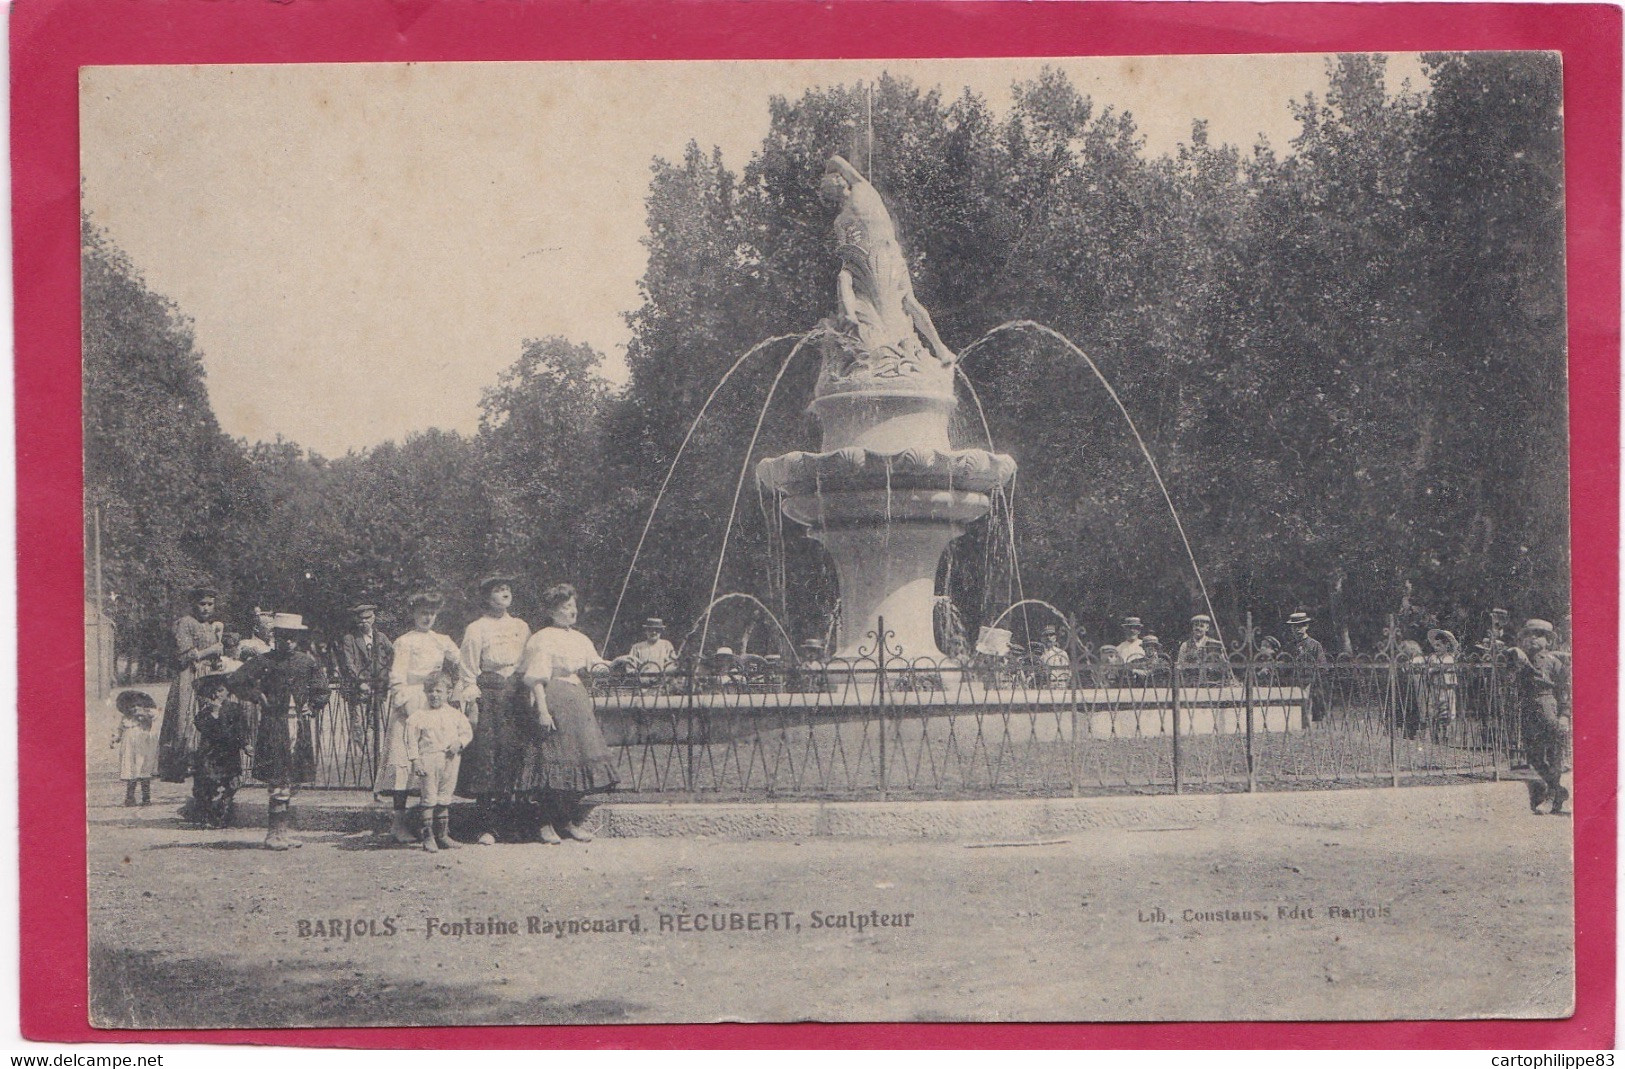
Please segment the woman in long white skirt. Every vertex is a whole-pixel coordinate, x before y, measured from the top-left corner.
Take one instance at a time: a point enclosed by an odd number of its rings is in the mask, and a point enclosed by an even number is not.
[[[462,665],[460,651],[449,637],[433,629],[444,598],[437,592],[416,594],[408,601],[415,628],[396,639],[390,673],[386,723],[382,732],[378,769],[374,787],[375,795],[393,800],[390,834],[399,843],[414,844],[418,841],[407,824],[407,798],[413,787],[406,741],[406,723],[411,713],[425,702],[422,684],[432,674],[443,671],[456,680],[451,697],[460,701],[478,694]]]

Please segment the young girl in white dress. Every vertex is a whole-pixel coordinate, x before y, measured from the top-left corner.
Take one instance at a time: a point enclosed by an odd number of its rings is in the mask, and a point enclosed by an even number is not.
[[[155,728],[156,703],[148,694],[137,690],[126,690],[118,695],[116,706],[122,718],[110,745],[120,752],[120,778],[126,782],[124,806],[150,805],[151,779],[156,771],[158,747],[158,732]],[[137,798],[138,787],[140,792],[139,804]]]

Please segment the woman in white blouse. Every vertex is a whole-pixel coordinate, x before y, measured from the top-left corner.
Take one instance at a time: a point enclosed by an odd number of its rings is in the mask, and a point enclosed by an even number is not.
[[[578,613],[575,588],[559,583],[543,593],[542,608],[552,621],[527,641],[522,662],[523,682],[532,695],[536,710],[537,740],[529,747],[513,785],[516,793],[533,795],[542,808],[538,841],[557,844],[565,837],[584,842],[592,840],[581,824],[595,806],[584,801],[587,795],[608,790],[618,783],[612,760],[580,673],[605,664],[589,638],[574,629]]]
[[[408,827],[406,808],[412,781],[405,732],[409,715],[425,701],[422,681],[443,670],[456,678],[451,697],[458,702],[479,694],[463,669],[459,649],[447,636],[432,630],[443,600],[439,593],[416,594],[408,601],[415,628],[395,640],[389,680],[388,717],[383,734],[374,791],[377,796],[389,796],[393,802],[390,833],[397,842],[414,845],[418,839]]]
[[[528,699],[518,667],[531,632],[525,621],[508,613],[513,599],[513,577],[495,573],[482,579],[479,589],[486,602],[485,615],[467,625],[460,648],[464,672],[475,681],[479,692],[477,703],[465,703],[465,711],[473,726],[473,741],[463,753],[456,793],[476,799],[475,814],[479,844],[493,845],[500,813],[499,800],[508,790],[506,778],[512,763],[512,751],[524,751],[527,735],[519,719],[528,709]]]

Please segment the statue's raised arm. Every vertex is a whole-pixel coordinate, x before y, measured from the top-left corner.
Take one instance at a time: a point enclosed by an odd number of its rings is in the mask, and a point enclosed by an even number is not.
[[[911,361],[918,356],[922,336],[937,360],[945,367],[953,365],[957,356],[943,343],[927,310],[917,300],[891,217],[877,189],[845,159],[837,155],[827,160],[822,188],[826,197],[840,207],[834,225],[836,250],[843,264],[837,282],[839,308],[838,327],[852,335],[861,348],[880,357]]]

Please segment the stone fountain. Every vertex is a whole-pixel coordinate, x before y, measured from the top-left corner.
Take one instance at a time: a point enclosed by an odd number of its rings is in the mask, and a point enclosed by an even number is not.
[[[803,526],[828,550],[838,574],[841,608],[835,657],[851,659],[876,652],[873,634],[884,619],[887,651],[907,659],[943,659],[933,629],[933,593],[938,565],[950,542],[992,509],[992,494],[1012,481],[1017,465],[1009,455],[952,447],[947,427],[955,410],[955,355],[943,344],[926,309],[917,301],[892,221],[879,192],[841,156],[828,160],[821,192],[838,207],[834,235],[842,266],[837,279],[838,312],[821,324],[821,366],[810,407],[822,428],[820,452],[794,452],[761,461],[756,471],[759,484],[775,494],[786,517]]]

